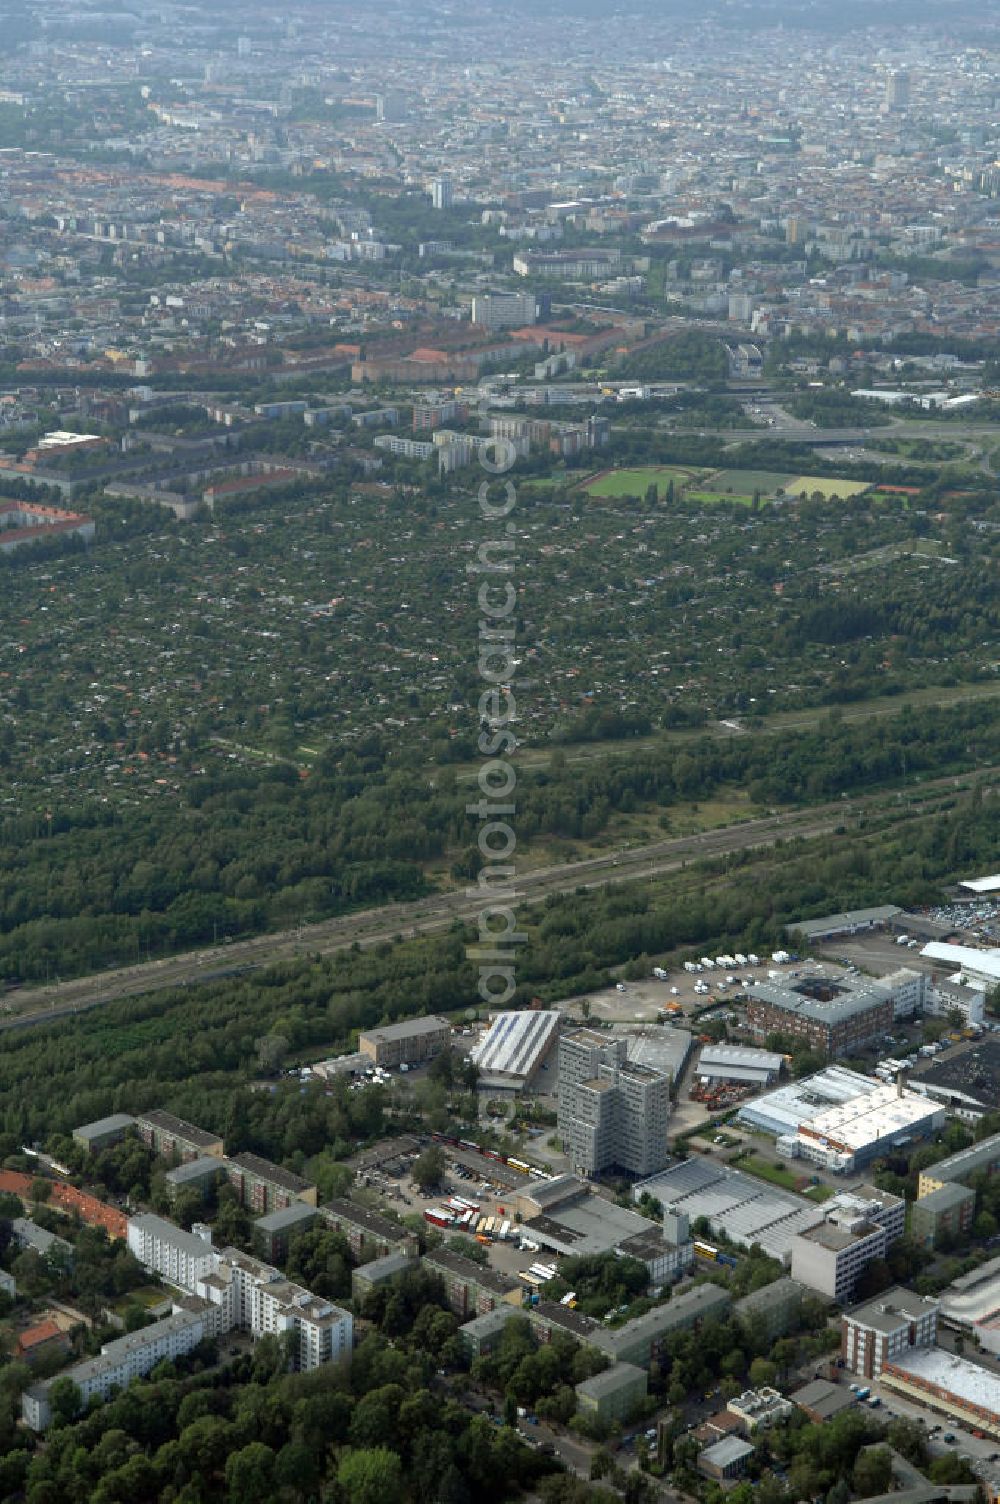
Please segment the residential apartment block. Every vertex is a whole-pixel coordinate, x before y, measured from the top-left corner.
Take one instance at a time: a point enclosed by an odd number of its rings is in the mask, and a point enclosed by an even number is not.
[[[162,1360],[173,1360],[189,1352],[211,1333],[206,1319],[195,1311],[178,1311],[151,1326],[104,1344],[99,1356],[85,1360],[64,1371],[58,1378],[68,1379],[77,1386],[85,1404],[95,1396],[105,1400],[115,1390],[127,1388],[131,1383],[147,1374]],[[51,1422],[50,1391],[55,1378],[32,1386],[22,1394],[22,1416],[27,1426],[36,1431],[44,1431]]]
[[[204,1155],[223,1156],[223,1141],[221,1137],[200,1128],[162,1109],[152,1109],[136,1117],[136,1126],[141,1138],[155,1153],[167,1158],[176,1157],[183,1161],[197,1158]]]
[[[912,1349],[934,1347],[936,1339],[939,1303],[931,1297],[921,1297],[908,1290],[898,1287],[882,1293],[876,1299],[841,1315],[841,1355],[848,1370],[870,1380],[881,1375],[884,1365]]]
[[[842,1304],[850,1300],[858,1277],[867,1264],[885,1255],[891,1240],[885,1227],[869,1220],[862,1214],[848,1212],[833,1216],[795,1236],[792,1243],[791,1274],[794,1279],[832,1300]]]

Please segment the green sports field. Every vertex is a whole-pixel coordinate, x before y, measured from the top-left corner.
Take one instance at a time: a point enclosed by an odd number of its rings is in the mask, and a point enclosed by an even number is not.
[[[656,485],[662,494],[671,480],[678,489],[705,474],[704,471],[668,466],[649,466],[607,471],[584,483],[582,489],[592,496],[599,497],[644,496],[650,485]]]

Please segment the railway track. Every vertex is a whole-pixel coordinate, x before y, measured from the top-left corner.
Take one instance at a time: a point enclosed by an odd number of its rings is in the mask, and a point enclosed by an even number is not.
[[[40,1024],[123,999],[178,986],[198,986],[253,972],[278,961],[298,959],[309,954],[327,954],[356,945],[366,948],[402,937],[413,938],[475,920],[483,900],[473,887],[361,911],[284,931],[280,931],[18,992],[3,999],[0,1031]],[[917,789],[839,800],[806,809],[777,813],[694,835],[668,838],[558,865],[524,870],[516,879],[517,904],[536,904],[553,895],[592,890],[613,883],[651,880],[711,860],[791,841],[834,836],[849,826],[860,828],[875,817],[893,824],[928,817],[965,790],[1000,771],[992,769],[929,781]]]

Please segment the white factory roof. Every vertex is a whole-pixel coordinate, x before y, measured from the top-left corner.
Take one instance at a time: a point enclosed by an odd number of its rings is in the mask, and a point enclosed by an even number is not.
[[[484,1038],[473,1049],[470,1055],[484,1076],[498,1075],[529,1077],[550,1045],[559,1024],[558,1011],[502,1011],[494,1019]]]
[[[867,1090],[864,1094],[817,1114],[809,1125],[812,1133],[835,1141],[855,1151],[883,1138],[891,1138],[923,1123],[937,1109],[922,1095],[909,1091],[900,1095],[893,1084]]]
[[[939,1348],[912,1350],[905,1355],[893,1359],[893,1366],[914,1377],[939,1386],[960,1399],[984,1409],[1000,1420],[1000,1385],[994,1372]]]
[[[990,893],[1000,890],[1000,873],[971,880],[965,880],[959,883],[959,886],[974,893],[981,894]]]
[[[984,950],[973,947],[939,942],[931,942],[922,949],[921,954],[930,959],[940,961],[960,972],[987,977],[992,981],[1000,982],[1000,950]]]
[[[741,1120],[778,1135],[795,1134],[801,1124],[811,1125],[817,1116],[836,1104],[850,1101],[874,1089],[876,1083],[873,1079],[842,1066],[831,1066],[816,1074],[778,1089],[741,1108],[738,1115]]]

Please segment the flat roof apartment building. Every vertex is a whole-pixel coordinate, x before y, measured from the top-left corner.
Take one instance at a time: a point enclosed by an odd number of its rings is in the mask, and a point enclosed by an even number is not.
[[[176,1155],[182,1161],[198,1158],[204,1154],[222,1158],[224,1150],[223,1140],[220,1136],[202,1129],[162,1109],[152,1109],[136,1116],[136,1126],[140,1136],[150,1149],[159,1155],[170,1159]]]
[[[939,1303],[931,1297],[921,1297],[905,1289],[896,1287],[881,1294],[873,1300],[841,1316],[841,1353],[846,1369],[867,1379],[880,1378],[884,1365],[912,1350],[934,1347],[936,1340]]]
[[[886,1228],[860,1217],[830,1218],[796,1236],[792,1247],[791,1274],[794,1279],[832,1300],[842,1304],[851,1298],[858,1277],[865,1266],[886,1253],[890,1240]]]

